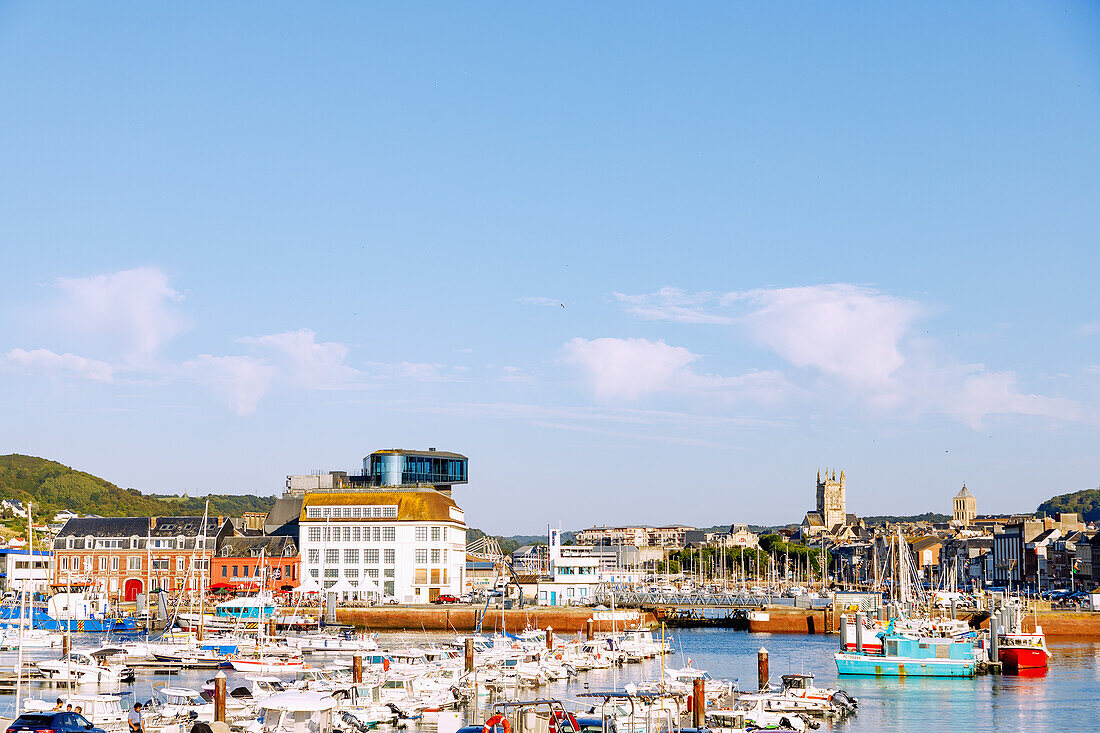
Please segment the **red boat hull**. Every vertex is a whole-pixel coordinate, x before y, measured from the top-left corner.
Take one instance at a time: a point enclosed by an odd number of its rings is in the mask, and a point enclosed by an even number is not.
[[[999,659],[1006,669],[1025,669],[1044,668],[1048,666],[1048,654],[1046,650],[1041,648],[1001,647],[998,652]]]

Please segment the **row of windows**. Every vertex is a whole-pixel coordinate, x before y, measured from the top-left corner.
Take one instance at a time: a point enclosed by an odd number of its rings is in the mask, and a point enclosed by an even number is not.
[[[312,542],[372,542],[395,542],[396,533],[394,527],[325,527],[309,527],[307,531],[307,539]]]
[[[307,507],[307,518],[397,518],[399,508],[395,505],[370,505],[365,506],[321,507]]]
[[[81,538],[71,537],[59,538],[55,543],[55,549],[145,549],[147,538],[141,537],[98,539],[91,536]],[[177,549],[210,548],[214,546],[215,538],[211,537],[201,538],[187,538],[181,536],[174,538],[166,538],[148,539],[149,546],[154,549]]]
[[[356,568],[344,568],[344,577],[349,578],[360,578],[360,569]],[[324,573],[324,578],[339,578],[339,568],[325,568]],[[363,576],[374,579],[379,578],[379,571],[376,569],[363,569]],[[387,568],[382,571],[382,577],[387,578],[395,578],[395,571],[391,568]],[[314,568],[309,570],[312,578],[317,579],[320,577],[320,571]]]
[[[93,558],[89,556],[79,557],[60,556],[58,560],[58,570],[63,571],[78,571],[91,572],[93,565]],[[116,571],[120,570],[121,558],[117,556],[98,556],[98,568],[99,572]],[[143,558],[139,556],[131,556],[126,559],[126,570],[131,571],[141,571],[143,567]],[[170,558],[152,558],[152,570],[170,570]],[[198,570],[206,570],[209,566],[209,559],[195,559],[192,566]],[[175,564],[177,572],[184,572],[187,566],[187,558],[178,557]]]
[[[395,564],[395,549],[389,548],[380,551],[374,547],[361,550],[357,549],[346,549],[343,553],[344,564],[359,564],[361,556],[363,564],[379,564],[380,556],[384,564],[390,565]],[[325,556],[325,565],[336,565],[340,563],[340,549],[326,549]],[[320,549],[309,549],[307,554],[308,564],[315,565],[320,563]]]
[[[252,572],[252,577],[261,577],[260,568],[247,565],[242,566],[234,565],[223,565],[221,568],[221,577],[240,577],[248,578]],[[283,579],[284,571],[286,580],[294,580],[297,574],[295,565],[287,565],[285,571],[279,566],[272,567],[268,569],[268,577],[273,580],[279,580]],[[229,573],[230,568],[232,572],[230,576]]]

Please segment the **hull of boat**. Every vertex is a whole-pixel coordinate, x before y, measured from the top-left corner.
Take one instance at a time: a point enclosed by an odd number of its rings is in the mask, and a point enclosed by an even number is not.
[[[965,660],[934,658],[925,659],[901,657],[837,653],[835,659],[838,673],[850,675],[888,676],[973,677],[976,673],[976,659]]]
[[[1014,670],[1043,668],[1048,667],[1049,655],[1045,649],[1041,648],[1001,647],[998,651],[999,659],[1005,668]]]
[[[258,673],[292,673],[304,667],[304,662],[300,661],[293,661],[283,662],[271,660],[252,660],[232,659],[228,661],[236,671]]]

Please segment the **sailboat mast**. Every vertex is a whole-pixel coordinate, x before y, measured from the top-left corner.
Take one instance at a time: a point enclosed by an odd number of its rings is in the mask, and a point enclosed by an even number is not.
[[[23,647],[24,631],[27,621],[27,586],[29,578],[25,578],[22,585],[22,590],[20,610],[19,639],[18,655],[16,669],[16,687],[15,714],[17,718],[20,710],[23,657]],[[32,502],[28,501],[27,506],[28,530],[29,576],[33,577],[34,562],[33,557],[33,535],[32,512]],[[33,607],[30,612],[33,614]]]

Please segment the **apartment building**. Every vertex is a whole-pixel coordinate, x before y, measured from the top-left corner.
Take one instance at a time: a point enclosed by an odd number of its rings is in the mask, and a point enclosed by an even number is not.
[[[221,541],[233,533],[232,523],[220,517],[210,517],[203,525],[203,517],[89,517],[69,519],[54,540],[53,585],[78,584],[87,585],[118,600],[134,601],[140,593],[159,588],[171,592],[199,589],[199,575],[208,575],[210,560]]]
[[[450,497],[431,488],[306,493],[300,518],[300,541],[303,573],[328,590],[336,586],[350,601],[393,597],[402,602],[431,602],[441,594],[461,595],[464,584],[466,529],[464,513]]]

